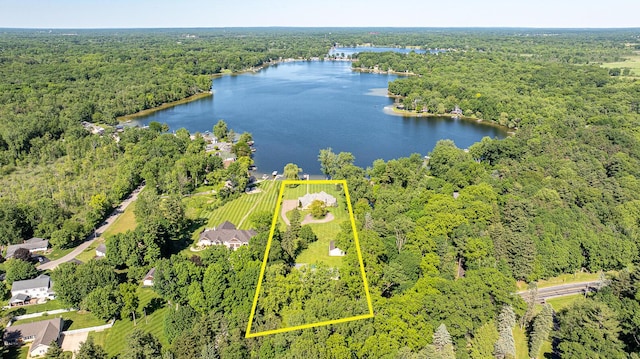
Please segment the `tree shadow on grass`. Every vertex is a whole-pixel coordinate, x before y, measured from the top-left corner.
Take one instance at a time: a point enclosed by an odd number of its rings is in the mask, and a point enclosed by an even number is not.
[[[199,218],[194,220],[189,220],[187,226],[182,233],[179,239],[171,241],[169,245],[170,254],[176,254],[189,247],[193,245],[193,241],[191,235],[197,230],[202,227],[206,225],[207,220],[203,218]]]
[[[150,302],[144,307],[144,312],[146,315],[150,315],[157,310],[162,308],[165,304],[165,301],[161,298],[155,297],[157,298],[152,298]]]

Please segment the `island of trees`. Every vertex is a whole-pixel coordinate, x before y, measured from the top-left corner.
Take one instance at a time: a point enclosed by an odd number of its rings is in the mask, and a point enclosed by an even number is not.
[[[99,319],[117,318],[130,334],[119,348],[109,336],[91,336],[81,351],[92,358],[497,358],[557,356],[600,358],[636,358],[640,352],[639,246],[640,242],[640,81],[631,68],[609,69],[605,66],[638,56],[640,40],[635,30],[380,30],[362,29],[222,30],[183,30],[77,31],[76,36],[21,30],[2,30],[0,46],[0,243],[8,246],[36,236],[49,239],[55,254],[81,243],[134,188],[146,184],[135,205],[136,229],[106,238],[107,259],[61,265],[51,272],[58,301],[90,312]],[[235,252],[217,245],[200,252],[189,251],[195,234],[208,224],[208,212],[243,199],[250,183],[250,135],[231,136],[223,121],[211,126],[215,136],[232,141],[237,161],[225,166],[222,158],[207,150],[204,137],[179,128],[170,134],[162,124],[116,131],[117,118],[209,90],[211,76],[257,67],[282,58],[309,59],[325,55],[332,45],[366,44],[447,49],[437,54],[360,54],[353,66],[414,73],[389,84],[389,89],[407,109],[446,113],[458,106],[466,116],[495,122],[518,130],[504,140],[486,138],[464,151],[445,138],[427,154],[372,163],[368,168],[356,167],[352,155],[319,148],[319,164],[326,177],[347,180],[373,301],[374,319],[248,339],[244,335],[273,212],[255,212],[246,222],[259,233]],[[598,289],[560,310],[517,295],[517,281],[528,283],[578,271],[602,273]],[[7,284],[1,286],[7,300],[10,283],[38,275],[31,258],[24,252],[2,264]],[[314,296],[313,288],[290,282],[296,267],[283,265],[269,273],[289,298]],[[300,252],[290,245],[303,237],[278,231],[269,259],[289,265]],[[335,240],[346,253],[343,263],[357,267],[350,226],[343,226]],[[155,267],[153,298],[141,305],[140,279]],[[163,312],[160,329],[142,331],[144,318]],[[332,280],[325,270],[306,273],[320,286],[330,287]],[[105,134],[93,134],[82,127],[82,120],[104,126]],[[296,177],[300,170],[293,164],[285,172]],[[310,310],[325,311],[318,299]],[[281,305],[274,290],[271,304]],[[65,356],[53,350],[49,357]]]

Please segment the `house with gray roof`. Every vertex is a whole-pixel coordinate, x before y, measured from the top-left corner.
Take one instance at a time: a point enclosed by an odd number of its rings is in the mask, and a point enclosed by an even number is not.
[[[96,256],[101,258],[106,257],[107,249],[105,244],[104,243],[100,243],[102,244],[98,245],[95,251],[96,252]]]
[[[254,230],[240,230],[236,229],[236,226],[228,221],[224,221],[220,226],[210,229],[206,229],[201,232],[197,245],[199,246],[223,245],[230,249],[236,250],[244,245],[248,245],[250,239],[258,233]]]
[[[32,357],[45,355],[49,348],[52,342],[56,341],[60,345],[60,338],[63,325],[62,317],[48,320],[12,326],[6,327],[3,339],[5,346],[14,346],[21,345],[28,342],[33,342],[28,354]]]
[[[298,198],[299,206],[303,209],[307,209],[314,201],[318,200],[324,203],[328,207],[333,207],[337,206],[337,202],[336,198],[330,195],[323,191],[317,193],[308,193],[303,196]]]
[[[9,301],[21,299],[27,296],[31,299],[37,298],[38,299],[55,299],[55,293],[52,288],[52,283],[49,276],[44,274],[33,279],[17,281],[13,282],[11,289],[12,298]]]
[[[5,257],[6,259],[12,258],[16,250],[20,248],[24,248],[28,249],[31,253],[38,252],[43,252],[48,249],[49,241],[45,239],[35,237],[25,241],[21,244],[8,245],[7,250]]]

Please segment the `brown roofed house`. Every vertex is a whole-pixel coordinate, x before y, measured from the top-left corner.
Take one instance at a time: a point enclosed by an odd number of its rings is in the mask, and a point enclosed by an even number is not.
[[[59,342],[61,331],[63,327],[63,320],[59,318],[12,326],[6,328],[3,339],[6,346],[20,345],[26,342],[33,341],[29,353],[31,357],[40,356],[45,355],[53,341]]]
[[[230,249],[236,250],[243,245],[248,245],[250,239],[258,233],[253,230],[240,230],[236,229],[235,225],[226,220],[220,226],[209,229],[205,229],[200,235],[198,245],[199,246],[223,245]]]

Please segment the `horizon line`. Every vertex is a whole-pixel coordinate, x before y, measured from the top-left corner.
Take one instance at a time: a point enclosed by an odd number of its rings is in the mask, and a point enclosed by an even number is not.
[[[546,30],[640,30],[640,26],[632,27],[564,27],[560,26],[548,27],[526,26],[450,26],[443,27],[437,26],[430,27],[418,26],[297,26],[275,25],[267,25],[263,26],[205,26],[185,27],[179,26],[157,27],[60,27],[0,27],[0,30],[153,30],[176,29],[523,29]]]

